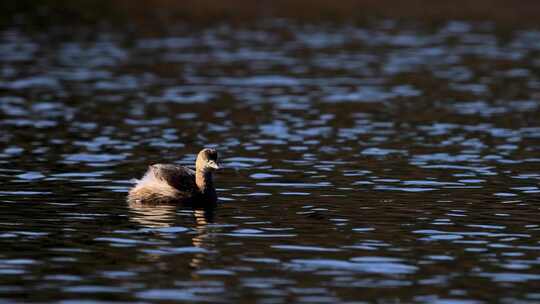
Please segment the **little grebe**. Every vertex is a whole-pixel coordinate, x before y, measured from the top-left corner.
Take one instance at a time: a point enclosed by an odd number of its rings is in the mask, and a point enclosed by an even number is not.
[[[200,204],[215,204],[217,200],[217,196],[213,181],[213,171],[219,170],[217,150],[205,148],[199,152],[196,161],[196,167],[195,171],[186,167],[174,164],[155,164],[150,166],[145,174],[129,192],[128,197],[128,201],[132,202],[149,203],[182,203],[186,202]]]

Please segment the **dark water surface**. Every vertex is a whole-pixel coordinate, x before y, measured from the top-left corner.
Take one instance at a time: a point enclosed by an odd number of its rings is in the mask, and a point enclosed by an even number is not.
[[[254,303],[349,303],[353,302],[410,303],[540,303],[540,32],[523,30],[498,35],[491,25],[454,22],[435,28],[403,28],[390,21],[368,27],[294,26],[278,21],[251,29],[234,29],[224,25],[196,31],[179,28],[164,36],[145,38],[117,33],[73,34],[55,31],[32,35],[10,30],[0,33],[0,301],[78,303],[84,301],[162,302],[175,301]],[[162,161],[193,165],[195,154],[204,146],[217,147],[226,168],[216,176],[220,201],[214,213],[177,206],[129,206],[124,200],[132,179],[140,177],[148,164]]]

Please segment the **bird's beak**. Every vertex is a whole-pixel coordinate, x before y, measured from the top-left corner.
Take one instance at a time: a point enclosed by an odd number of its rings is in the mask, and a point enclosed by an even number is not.
[[[216,170],[219,170],[220,168],[220,167],[216,162],[212,161],[210,162],[208,163],[210,164],[208,164],[210,168],[212,168]]]

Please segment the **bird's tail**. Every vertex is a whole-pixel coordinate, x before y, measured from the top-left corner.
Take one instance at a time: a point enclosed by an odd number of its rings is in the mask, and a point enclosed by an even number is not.
[[[127,200],[130,202],[151,203],[156,204],[165,203],[169,203],[175,201],[178,197],[179,191],[167,184],[157,180],[152,176],[146,175],[144,178],[138,181],[136,186],[129,191]]]

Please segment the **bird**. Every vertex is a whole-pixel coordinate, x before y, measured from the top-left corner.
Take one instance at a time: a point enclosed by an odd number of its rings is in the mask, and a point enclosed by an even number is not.
[[[135,202],[145,204],[189,203],[200,205],[214,205],[217,201],[217,194],[214,186],[213,175],[214,171],[219,170],[218,158],[218,154],[215,149],[205,148],[198,153],[195,165],[195,170],[176,164],[154,164],[149,166],[142,179],[138,180],[133,188],[129,190],[127,200],[131,203]]]

